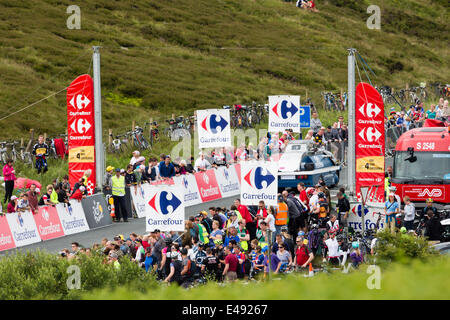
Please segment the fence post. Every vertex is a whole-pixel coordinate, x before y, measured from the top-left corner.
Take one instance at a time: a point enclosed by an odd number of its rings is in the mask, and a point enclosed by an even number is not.
[[[47,133],[44,133],[43,137],[44,135],[44,142],[46,142],[47,138]]]
[[[24,144],[24,140],[22,137],[21,140],[20,147],[22,148]]]
[[[30,129],[30,139],[28,143],[26,148],[26,152],[29,152],[33,141],[34,139],[34,129]]]
[[[153,117],[150,117],[150,121],[149,132],[149,136],[150,140],[152,139],[151,134],[152,136],[152,129]]]

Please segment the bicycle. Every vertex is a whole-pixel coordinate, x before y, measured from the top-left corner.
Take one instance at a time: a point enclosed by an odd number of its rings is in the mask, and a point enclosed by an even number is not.
[[[134,143],[135,146],[139,148],[144,150],[149,148],[149,145],[143,135],[143,130],[141,127],[137,126],[136,126],[134,131],[131,132],[133,137]]]
[[[22,146],[18,149],[20,149],[19,154],[21,160],[24,164],[29,165],[32,167],[33,165],[33,158],[30,152],[26,151],[26,147]]]

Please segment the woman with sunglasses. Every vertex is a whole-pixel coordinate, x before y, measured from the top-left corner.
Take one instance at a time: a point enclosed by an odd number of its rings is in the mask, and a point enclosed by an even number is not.
[[[284,272],[290,267],[293,265],[292,257],[289,251],[287,251],[284,244],[280,244],[276,255],[279,261],[278,264],[275,274],[277,274],[280,272]]]

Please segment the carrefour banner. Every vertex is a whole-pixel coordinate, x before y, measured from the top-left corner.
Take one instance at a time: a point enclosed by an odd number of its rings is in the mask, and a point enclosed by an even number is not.
[[[280,95],[282,96],[269,96],[269,121],[268,132],[282,132],[288,129],[292,129],[294,133],[295,132],[300,132],[300,115],[299,111],[300,101],[300,96]]]
[[[19,247],[28,245],[42,241],[39,235],[35,221],[31,212],[27,211],[25,212],[18,212],[7,214],[6,217],[16,246]]]
[[[83,208],[81,202],[74,200],[70,200],[70,205],[64,203],[60,203],[56,205],[56,209],[64,231],[64,235],[70,235],[90,230],[88,224],[84,214]]]
[[[384,169],[385,165],[384,161],[385,147],[384,114],[384,106],[382,98],[378,91],[370,85],[366,83],[359,83],[356,89],[356,96],[355,100],[356,106],[355,129],[356,149],[355,147],[356,165],[356,192],[359,199],[360,195],[360,186],[371,186],[368,196],[368,201],[384,202]]]
[[[241,162],[241,203],[244,205],[258,205],[259,201],[263,200],[266,205],[277,205],[278,179],[277,180],[278,164],[273,162],[261,162],[254,161],[250,162]]]
[[[89,75],[85,74],[78,77],[71,83],[67,90],[68,138],[69,160],[69,181],[71,185],[75,184],[87,169],[91,169],[92,173],[90,177],[89,185],[96,186],[95,176],[95,137],[94,114],[94,104],[93,81]]]
[[[202,201],[195,177],[192,173],[180,176],[173,178],[175,185],[180,185],[184,191],[184,203],[186,207],[202,203]]]
[[[196,110],[197,115],[199,144],[199,148],[207,148],[226,147],[231,146],[230,114],[229,109],[211,109],[207,110]]]
[[[157,229],[164,231],[184,231],[185,211],[184,200],[184,192],[181,185],[174,185],[170,186],[166,185],[160,185],[158,186],[151,186],[148,195],[146,195],[146,231],[153,231]]]
[[[146,199],[151,189],[151,185],[149,184],[140,184],[142,185],[136,187],[136,189],[133,187],[129,188],[129,190],[138,218],[142,218],[146,216]]]
[[[238,176],[235,169],[232,167],[228,168],[224,166],[219,166],[215,171],[215,176],[221,192],[222,197],[227,197],[241,194],[240,193],[240,184]]]
[[[64,231],[59,218],[56,208],[52,206],[43,206],[39,208],[38,213],[32,216],[35,220],[38,231],[41,239],[46,240],[52,239],[64,236]]]

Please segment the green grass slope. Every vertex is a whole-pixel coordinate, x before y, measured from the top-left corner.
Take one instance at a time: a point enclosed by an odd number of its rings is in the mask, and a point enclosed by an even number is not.
[[[102,85],[104,129],[130,128],[132,120],[144,121],[152,117],[156,119],[168,118],[170,113],[187,114],[198,108],[211,108],[234,103],[247,103],[253,100],[265,102],[270,94],[296,94],[313,96],[315,103],[320,105],[320,91],[347,87],[347,47],[356,47],[377,75],[371,78],[376,85],[403,86],[407,83],[415,85],[422,81],[447,81],[449,72],[448,27],[449,9],[445,1],[419,0],[339,0],[317,1],[320,12],[314,13],[298,9],[292,4],[279,0],[161,0],[143,1],[86,0],[77,2],[81,9],[81,30],[69,30],[65,23],[69,16],[65,9],[74,2],[66,0],[1,0],[0,6],[0,119],[66,87],[78,75],[92,71],[91,56],[93,45],[101,45]],[[30,128],[53,135],[64,132],[67,126],[65,90],[60,93],[1,121],[0,138],[26,137]],[[365,11],[371,3],[381,7],[381,30],[369,30],[365,22],[370,15]]]

